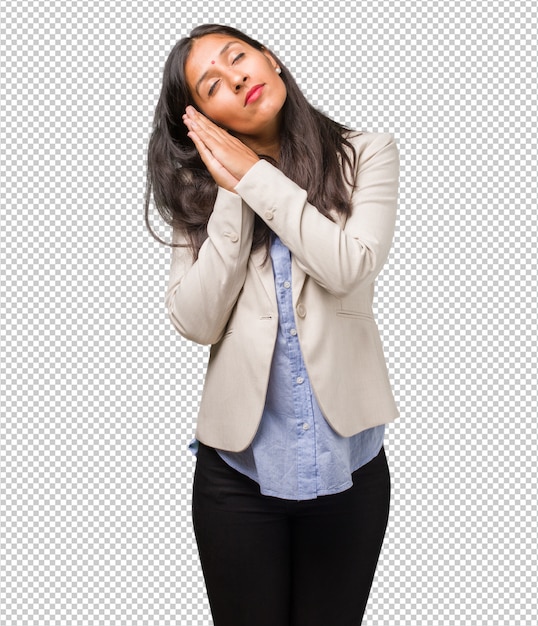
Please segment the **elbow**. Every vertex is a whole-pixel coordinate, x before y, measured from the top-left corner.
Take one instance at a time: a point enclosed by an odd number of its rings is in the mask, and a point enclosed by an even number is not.
[[[180,335],[186,339],[201,345],[211,345],[218,342],[221,338],[224,331],[212,325],[195,311],[190,314],[188,310],[178,311],[173,293],[167,295],[165,302],[168,316],[173,326]]]
[[[344,298],[354,291],[359,289],[361,285],[354,282],[352,283],[346,283],[341,284],[337,286],[333,286],[327,289],[333,296],[339,299]]]
[[[223,333],[207,327],[199,318],[190,322],[184,318],[180,319],[173,310],[173,307],[168,307],[168,316],[173,326],[183,338],[201,345],[211,345],[217,343],[221,338]]]
[[[346,297],[352,293],[374,282],[376,276],[371,275],[358,279],[354,277],[349,280],[341,281],[338,285],[334,286],[334,285],[326,289],[335,297],[341,299]]]
[[[343,298],[356,291],[373,283],[380,272],[386,260],[386,255],[377,253],[371,248],[365,247],[356,265],[346,267],[342,269],[338,276],[328,288],[331,294],[338,298]]]

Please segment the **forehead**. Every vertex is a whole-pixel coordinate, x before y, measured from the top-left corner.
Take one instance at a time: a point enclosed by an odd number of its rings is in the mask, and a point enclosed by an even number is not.
[[[202,37],[194,41],[185,65],[185,70],[188,77],[194,79],[196,74],[200,74],[207,70],[213,60],[216,61],[220,52],[224,46],[230,43],[245,44],[240,40],[224,34],[210,34]]]

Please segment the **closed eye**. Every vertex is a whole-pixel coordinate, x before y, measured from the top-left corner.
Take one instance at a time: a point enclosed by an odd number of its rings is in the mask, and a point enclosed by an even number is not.
[[[209,89],[208,94],[210,96],[212,95],[219,81],[217,80],[214,82],[213,82]]]

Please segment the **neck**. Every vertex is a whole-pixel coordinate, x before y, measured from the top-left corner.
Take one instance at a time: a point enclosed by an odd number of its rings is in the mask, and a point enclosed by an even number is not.
[[[266,155],[278,161],[280,154],[280,120],[276,119],[274,124],[266,128],[261,132],[255,135],[244,135],[236,134],[237,138],[259,155]]]
[[[278,162],[280,154],[280,143],[279,140],[271,142],[244,142],[258,155],[268,156],[272,158]]]

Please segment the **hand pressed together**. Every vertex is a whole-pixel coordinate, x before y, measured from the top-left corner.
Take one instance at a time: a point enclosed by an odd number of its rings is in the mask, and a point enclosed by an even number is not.
[[[203,161],[216,183],[229,191],[234,192],[234,188],[247,172],[259,159],[255,152],[234,136],[212,122],[192,106],[188,106],[182,120],[189,130],[188,135],[194,143]]]

